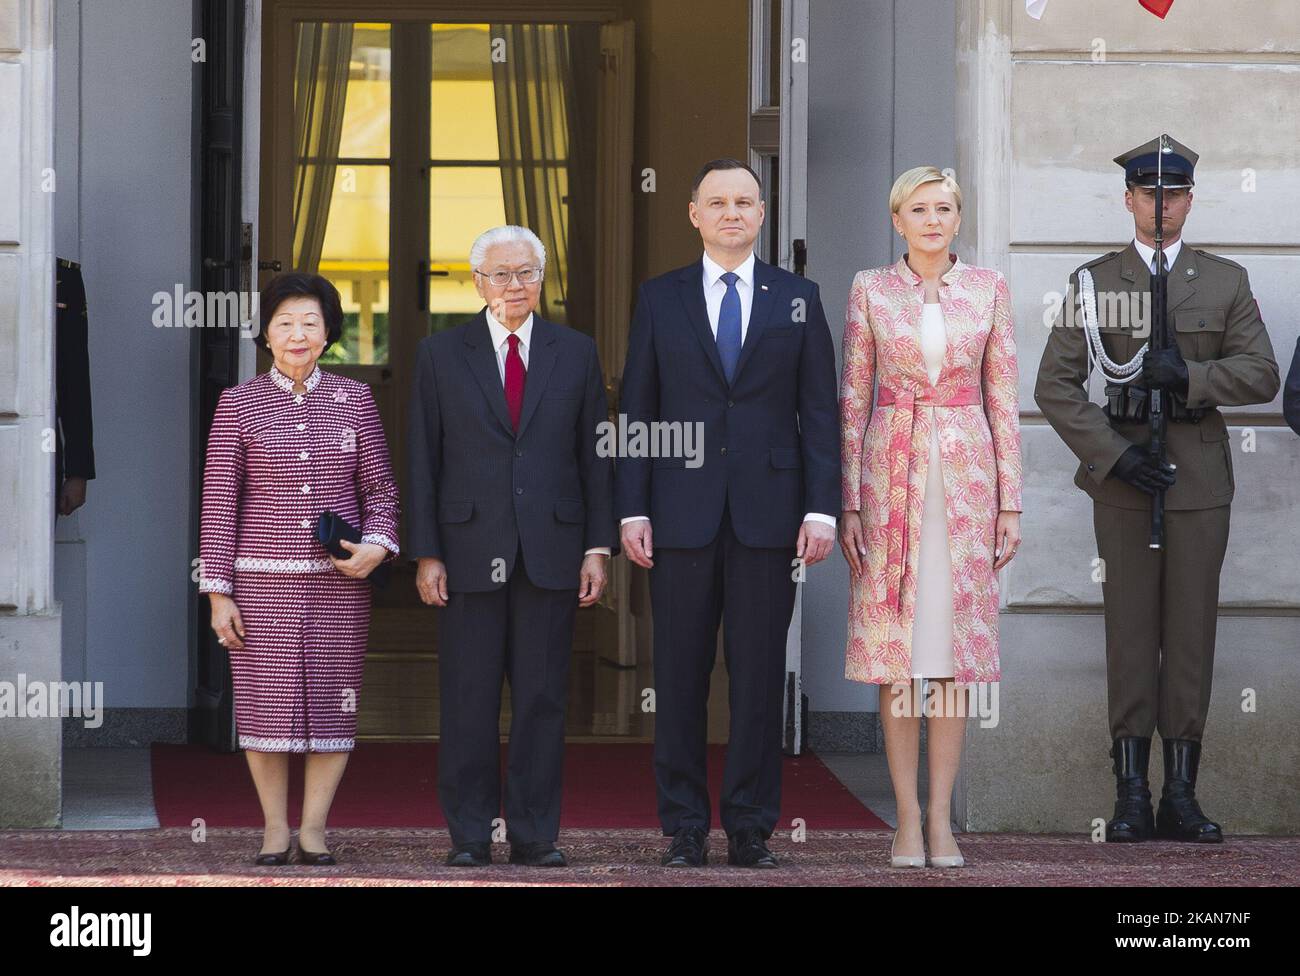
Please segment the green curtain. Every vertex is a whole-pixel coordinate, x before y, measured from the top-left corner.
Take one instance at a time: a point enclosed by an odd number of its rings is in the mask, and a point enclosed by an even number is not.
[[[318,271],[327,225],[339,150],[349,75],[353,28],[351,23],[302,22],[296,25],[294,72],[294,131],[295,163],[292,205],[293,232],[292,269],[312,273]]]
[[[596,26],[548,24],[493,24],[490,36],[505,38],[505,60],[492,63],[504,203],[507,222],[530,228],[541,240],[547,251],[547,270],[538,310],[543,317],[591,333],[594,313],[595,123],[599,65],[599,38]]]

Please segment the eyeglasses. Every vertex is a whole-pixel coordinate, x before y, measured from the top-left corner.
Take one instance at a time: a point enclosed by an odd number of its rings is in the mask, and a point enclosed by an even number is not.
[[[474,268],[474,273],[489,279],[493,285],[500,287],[508,285],[512,278],[516,278],[523,285],[532,284],[542,279],[542,268],[525,268],[517,271],[501,270],[485,273]]]

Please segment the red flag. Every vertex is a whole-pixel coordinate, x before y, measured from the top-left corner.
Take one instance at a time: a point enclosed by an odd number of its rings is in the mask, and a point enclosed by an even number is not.
[[[1173,0],[1139,0],[1140,5],[1163,20],[1173,5]],[[1026,0],[1026,11],[1031,18],[1039,21],[1042,17],[1048,0]]]
[[[1140,5],[1163,20],[1172,6],[1174,0],[1139,0]]]

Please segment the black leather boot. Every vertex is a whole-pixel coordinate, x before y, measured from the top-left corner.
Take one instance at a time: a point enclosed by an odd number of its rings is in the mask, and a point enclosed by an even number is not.
[[[1154,832],[1154,821],[1148,777],[1148,770],[1151,741],[1150,737],[1121,737],[1114,740],[1111,753],[1116,781],[1117,797],[1112,819],[1106,824],[1106,842],[1136,842],[1151,838]]]
[[[1157,818],[1157,834],[1160,838],[1196,843],[1220,843],[1224,840],[1221,827],[1204,815],[1194,795],[1201,748],[1200,741],[1184,739],[1162,739],[1165,777]]]

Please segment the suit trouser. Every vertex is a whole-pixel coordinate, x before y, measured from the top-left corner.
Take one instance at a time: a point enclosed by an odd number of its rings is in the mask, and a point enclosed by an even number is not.
[[[723,626],[724,656],[729,678],[730,731],[722,786],[721,821],[728,835],[742,828],[760,828],[765,836],[771,835],[779,815],[786,641],[795,598],[794,548],[751,548],[739,542],[725,507],[719,531],[712,543],[696,549],[655,548],[650,580],[654,628],[655,735],[654,758],[659,817],[666,837],[686,826],[711,827],[711,808],[707,785],[707,703],[711,672],[715,661],[719,621]]]
[[[506,773],[505,814],[508,841],[515,844],[557,840],[559,830],[562,769],[569,668],[578,590],[550,590],[537,587],[528,578],[521,548],[509,581],[497,590],[485,592],[451,592],[440,619],[439,665],[440,693],[439,798],[454,844],[491,842],[492,820],[501,813],[499,717],[503,676],[510,682],[512,712]]]
[[[1162,738],[1201,740],[1209,706],[1218,610],[1219,578],[1228,538],[1230,509],[1227,505],[1206,509],[1165,511],[1165,547],[1161,550],[1149,549],[1150,511],[1094,504],[1094,522],[1099,554],[1105,565],[1103,588],[1106,628],[1109,717],[1112,738],[1129,736],[1150,737],[1156,729]]]

